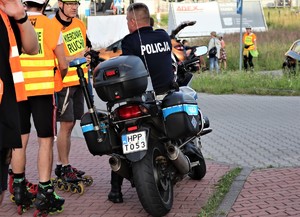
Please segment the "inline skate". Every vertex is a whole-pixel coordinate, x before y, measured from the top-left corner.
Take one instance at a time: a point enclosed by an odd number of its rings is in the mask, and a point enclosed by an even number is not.
[[[10,194],[10,199],[13,203],[15,202],[14,195],[13,185],[14,179],[13,171],[10,168],[8,172],[9,174],[9,191],[11,195]],[[30,182],[26,179],[25,178],[25,183],[28,188],[29,188],[28,191],[35,197],[37,193],[38,185],[36,184],[34,184]]]
[[[63,211],[63,205],[65,201],[62,197],[60,197],[55,193],[54,188],[52,185],[50,185],[44,188],[39,185],[38,188],[38,192],[34,204],[36,208],[36,209],[33,216],[35,217],[40,216],[46,217],[49,214],[59,213]]]
[[[17,207],[17,211],[19,215],[21,215],[33,206],[34,196],[33,194],[29,192],[29,187],[26,186],[25,180],[20,181],[22,182],[15,182],[13,183],[14,201],[16,203]]]
[[[55,169],[56,178],[51,180],[53,185],[59,189],[59,190],[70,191],[73,193],[79,193],[81,196],[84,192],[84,185],[83,178],[77,175],[77,174],[74,170],[70,165],[64,167],[58,168]],[[84,172],[80,171],[81,174],[84,174]]]
[[[92,177],[88,175],[83,175],[86,173],[83,171],[79,170],[76,168],[71,166],[72,170],[76,173],[77,177],[81,178],[84,185],[87,186],[91,186],[93,183],[93,179]],[[62,166],[61,165],[57,165],[55,169],[55,173],[57,177],[60,177],[61,175]]]

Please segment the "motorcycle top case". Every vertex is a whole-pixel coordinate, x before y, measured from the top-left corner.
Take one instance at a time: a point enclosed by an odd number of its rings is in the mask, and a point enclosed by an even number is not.
[[[110,154],[116,149],[120,147],[117,135],[113,128],[108,127],[107,117],[106,114],[101,113],[97,113],[100,124],[100,128],[103,141],[101,142],[98,141],[98,137],[97,133],[94,129],[91,114],[87,112],[82,116],[80,124],[84,137],[88,147],[90,153],[94,155],[99,155]]]
[[[200,114],[199,116],[197,101],[190,95],[186,93],[179,91],[169,93],[163,100],[162,103],[162,109],[163,115],[167,136],[172,139],[186,138],[187,137],[196,135],[200,130]]]
[[[148,78],[148,73],[142,61],[139,57],[131,55],[125,55],[109,59],[103,62],[95,69],[94,74],[94,87],[98,95],[103,101],[108,102],[114,102],[114,101],[141,95],[145,92],[148,83],[147,76]]]

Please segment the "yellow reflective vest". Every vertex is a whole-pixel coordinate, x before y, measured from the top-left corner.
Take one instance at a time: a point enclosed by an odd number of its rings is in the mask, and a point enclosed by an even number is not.
[[[256,35],[254,33],[250,33],[250,34],[245,33],[243,36],[243,41],[245,46],[246,46],[248,47],[244,49],[251,51],[249,50],[254,50],[254,42],[256,39]]]
[[[71,24],[68,26],[64,26],[58,21],[56,17],[53,17],[53,22],[56,26],[56,28],[60,29],[62,32],[64,44],[64,48],[66,56],[75,56],[86,49],[86,29],[85,25],[81,20],[77,18],[73,18]],[[63,82],[63,86],[66,87],[72,86],[79,85],[79,78],[76,71],[76,67],[70,67],[69,66],[67,75],[64,77]],[[88,77],[88,72],[86,64],[84,64],[81,66],[83,69],[85,78],[87,79]]]
[[[26,92],[27,96],[31,96],[46,95],[54,94],[54,69],[56,64],[54,50],[58,44],[59,38],[61,33],[59,29],[56,30],[52,27],[53,25],[50,19],[43,15],[35,13],[31,15],[29,12],[29,19],[35,30],[37,34],[39,46],[39,51],[37,55],[32,55],[22,54],[20,57],[21,61],[21,65],[23,72]]]

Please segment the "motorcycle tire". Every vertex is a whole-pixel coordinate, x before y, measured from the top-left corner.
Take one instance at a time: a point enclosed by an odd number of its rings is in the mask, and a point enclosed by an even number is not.
[[[285,61],[282,65],[282,70],[284,75],[286,75],[290,77],[291,76],[295,76],[296,74],[296,61],[293,59],[289,57],[287,57]]]
[[[164,162],[167,157],[164,149],[163,144],[161,144],[150,136],[148,148],[146,156],[141,160],[137,162],[133,163],[132,168],[133,174],[133,178],[137,193],[140,201],[144,209],[151,215],[155,217],[158,216],[163,216],[167,214],[171,209],[173,205],[173,186],[168,174],[162,170],[165,165],[163,163],[159,163],[159,161]]]
[[[200,180],[205,176],[206,172],[206,165],[205,160],[201,151],[202,150],[199,150],[201,155],[201,157],[197,157],[196,155],[190,156],[189,157],[190,161],[192,162],[199,161],[199,165],[192,167],[192,168],[188,175],[191,179],[196,180]]]

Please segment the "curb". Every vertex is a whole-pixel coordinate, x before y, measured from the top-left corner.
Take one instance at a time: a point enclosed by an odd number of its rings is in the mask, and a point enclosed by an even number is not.
[[[240,173],[235,179],[232,184],[229,191],[224,198],[222,202],[219,206],[217,210],[214,212],[217,213],[213,216],[218,217],[226,217],[230,211],[233,205],[241,191],[247,179],[247,178],[253,170],[253,168],[247,167],[243,167],[241,172]]]

